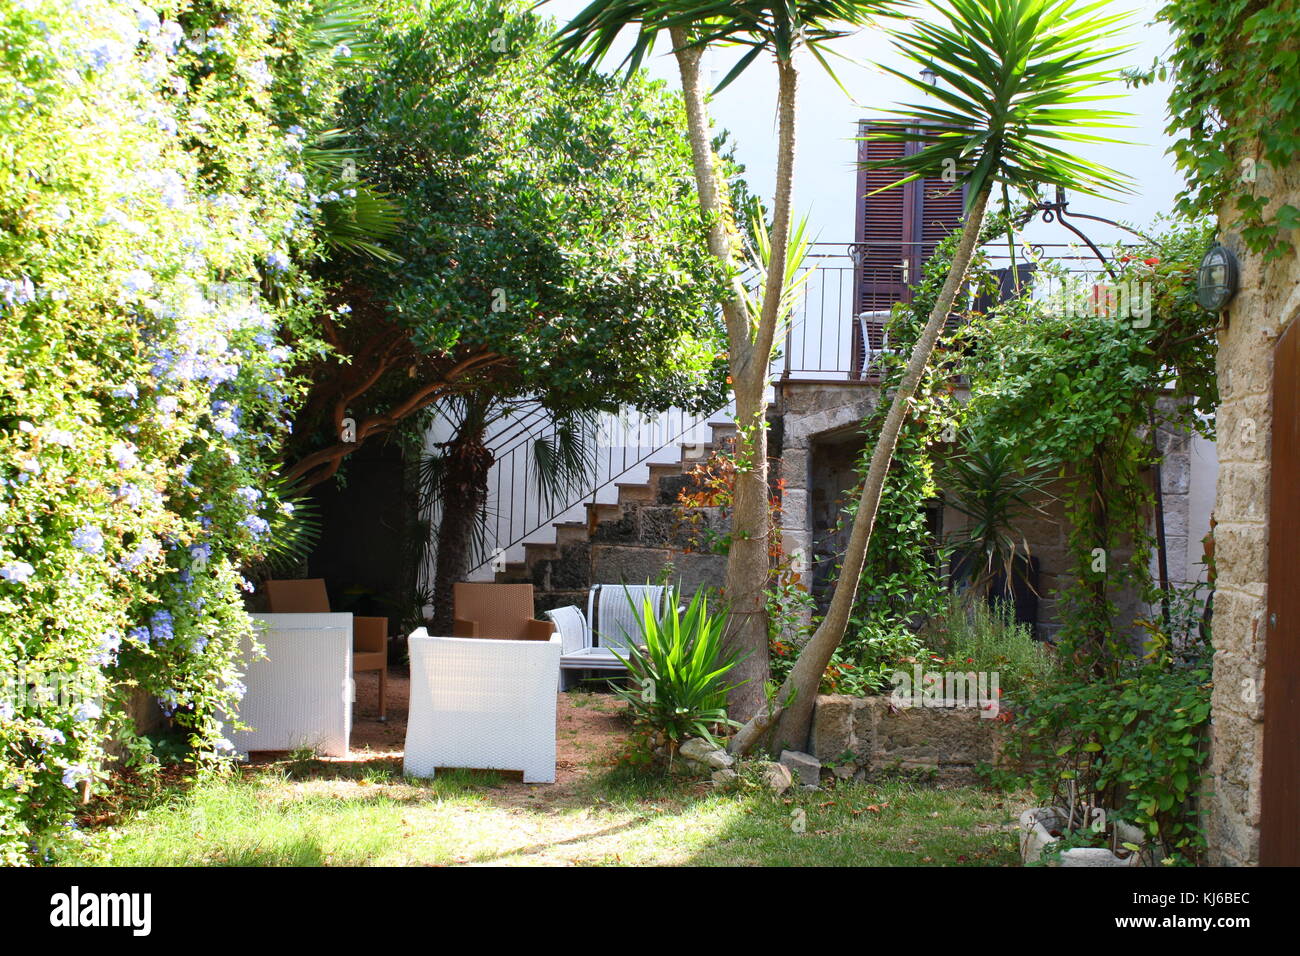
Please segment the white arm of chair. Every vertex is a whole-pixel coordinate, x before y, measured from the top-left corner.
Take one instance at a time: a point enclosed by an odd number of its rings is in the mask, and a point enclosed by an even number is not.
[[[588,623],[581,610],[575,606],[568,606],[545,612],[546,616],[556,625],[556,630],[560,640],[562,654],[568,654],[591,646],[591,635]]]

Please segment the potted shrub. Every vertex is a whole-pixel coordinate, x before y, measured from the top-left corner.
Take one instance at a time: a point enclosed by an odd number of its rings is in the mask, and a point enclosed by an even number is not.
[[[1125,667],[1109,678],[1079,677],[1034,695],[1017,718],[1007,752],[1043,803],[1021,816],[1021,850],[1025,864],[1058,862],[1064,866],[1119,866],[1196,863],[1205,844],[1197,804],[1206,751],[1203,732],[1209,720],[1209,672],[1202,661],[1178,667],[1165,659]]]

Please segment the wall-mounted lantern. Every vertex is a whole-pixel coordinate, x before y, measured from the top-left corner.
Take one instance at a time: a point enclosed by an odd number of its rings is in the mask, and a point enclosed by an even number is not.
[[[1215,242],[1202,259],[1197,276],[1197,302],[1208,311],[1217,312],[1221,311],[1237,292],[1239,275],[1237,261],[1231,250]]]

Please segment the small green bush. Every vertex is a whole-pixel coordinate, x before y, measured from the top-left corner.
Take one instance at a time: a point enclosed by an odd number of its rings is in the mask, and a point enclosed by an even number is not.
[[[1011,702],[1029,698],[1038,688],[1050,686],[1062,671],[1058,657],[1052,646],[1033,640],[1029,627],[1015,623],[1013,608],[1005,602],[998,601],[991,607],[981,600],[968,608],[955,598],[928,626],[922,637],[933,655],[962,670],[998,674],[1001,694]]]

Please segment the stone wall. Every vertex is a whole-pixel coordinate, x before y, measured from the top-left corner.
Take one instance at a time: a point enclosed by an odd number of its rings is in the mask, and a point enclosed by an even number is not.
[[[1239,237],[1229,229],[1219,238],[1239,256],[1241,289],[1224,313],[1225,326],[1219,332],[1218,377],[1220,396],[1217,423],[1220,470],[1215,508],[1216,586],[1214,601],[1214,672],[1211,769],[1214,789],[1209,802],[1209,862],[1220,865],[1253,865],[1259,861],[1260,783],[1262,766],[1265,658],[1268,638],[1267,615],[1271,409],[1274,343],[1300,311],[1300,261],[1293,252],[1264,268],[1259,257],[1247,254]],[[1279,201],[1300,204],[1300,172],[1290,171],[1281,183],[1261,164],[1259,191]]]
[[[1001,756],[1003,738],[1008,725],[1001,720],[981,716],[977,708],[891,707],[888,696],[856,697],[841,695],[819,695],[816,701],[809,747],[811,754],[824,764],[835,764],[837,775],[861,779],[875,773],[897,769],[934,771],[940,782],[965,784],[975,782],[977,764],[997,765]]]
[[[833,533],[833,525],[857,479],[853,466],[864,441],[859,424],[879,400],[879,387],[865,382],[791,382],[781,383],[776,411],[782,425],[781,470],[785,483],[782,536],[788,553],[804,552],[816,595],[830,578],[834,562],[843,549],[843,536]],[[1195,509],[1200,526],[1193,526],[1193,488],[1189,434],[1161,427],[1157,441],[1165,457],[1161,471],[1170,580],[1178,585],[1204,579],[1204,569],[1196,564],[1200,539],[1209,528],[1203,508]],[[1040,637],[1050,637],[1059,627],[1060,619],[1055,596],[1073,569],[1065,540],[1068,530],[1063,499],[1065,483],[1055,483],[1041,502],[1042,511],[1025,516],[1017,525],[1039,567],[1038,631]],[[1146,612],[1134,593],[1115,597],[1122,622]],[[941,522],[945,533],[960,529],[968,519],[954,509],[944,507]],[[1108,557],[1113,562],[1128,559],[1123,551]]]
[[[558,557],[538,561],[531,567],[531,578],[536,590],[537,612],[571,604],[585,609],[588,591],[593,584],[641,584],[658,582],[668,566],[672,566],[671,582],[680,587],[683,598],[688,601],[701,587],[720,588],[725,580],[726,556],[701,552],[694,547],[705,528],[721,534],[727,530],[727,521],[716,508],[695,509],[699,524],[683,525],[676,505],[677,495],[688,479],[677,476],[658,480],[648,501],[623,503],[617,515],[600,520],[583,540],[560,544]]]

